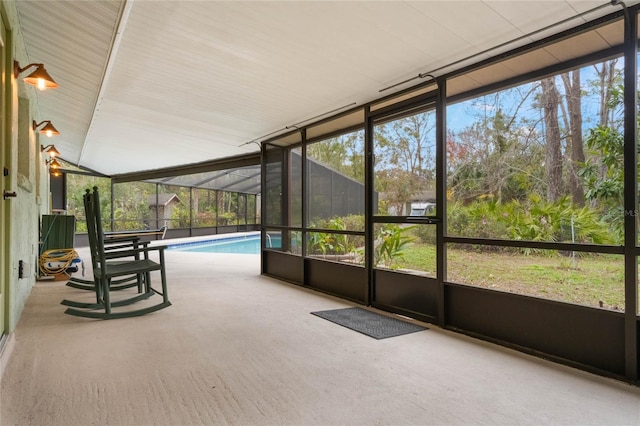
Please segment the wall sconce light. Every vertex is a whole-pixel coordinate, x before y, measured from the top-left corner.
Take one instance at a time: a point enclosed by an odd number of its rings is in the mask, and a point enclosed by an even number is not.
[[[34,119],[32,122],[32,127],[34,131],[38,129],[37,128],[43,124],[45,124],[39,131],[41,132],[39,133],[46,135],[47,137],[51,137],[54,135],[58,135],[60,134],[58,130],[54,127],[50,120],[46,120],[39,123],[37,123]]]
[[[59,170],[55,169],[50,169],[50,175],[54,177],[58,177],[62,175],[62,174]]]
[[[57,150],[53,144],[51,144],[44,147],[45,146],[41,146],[41,151],[44,152],[48,153],[52,158],[60,155],[59,151],[57,151]]]
[[[43,64],[31,63],[24,67],[20,67],[19,63],[14,60],[14,77],[17,79],[21,73],[32,67],[36,67],[37,68],[23,79],[25,82],[34,86],[40,90],[44,90],[48,88],[52,89],[58,87],[58,85],[48,73],[45,69]]]
[[[55,158],[48,162],[50,168],[53,169],[59,169],[61,166],[59,162],[58,163]]]

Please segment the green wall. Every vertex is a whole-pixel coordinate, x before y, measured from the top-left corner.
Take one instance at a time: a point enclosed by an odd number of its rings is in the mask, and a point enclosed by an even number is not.
[[[42,214],[48,214],[50,205],[49,188],[49,177],[45,159],[41,153],[39,137],[31,128],[31,120],[41,121],[37,107],[37,97],[35,89],[25,86],[24,82],[12,80],[11,89],[7,95],[8,107],[8,119],[11,130],[9,139],[10,153],[3,166],[9,168],[9,176],[4,179],[6,188],[17,193],[17,197],[4,202],[10,203],[8,210],[8,236],[2,243],[2,250],[8,250],[8,282],[5,289],[5,333],[12,333],[20,319],[26,301],[36,282],[36,269],[39,250],[39,222]],[[9,30],[8,49],[22,67],[30,62],[25,50],[14,1],[0,0],[0,13]],[[19,278],[18,269],[19,261],[23,261],[26,265],[24,278]],[[7,65],[6,75],[11,76],[12,60]]]

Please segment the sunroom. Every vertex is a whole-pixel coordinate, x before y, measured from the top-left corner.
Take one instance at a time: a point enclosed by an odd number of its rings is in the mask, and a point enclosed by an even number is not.
[[[3,87],[12,111],[6,146],[19,149],[22,140],[34,140],[38,122],[53,121],[62,133],[54,143],[69,166],[60,177],[43,178],[46,187],[34,190],[6,169],[3,191],[33,194],[38,207],[21,206],[3,215],[0,230],[5,242],[2,267],[30,255],[37,238],[23,243],[18,237],[25,210],[35,217],[59,209],[82,216],[78,203],[70,203],[69,186],[75,176],[96,176],[110,192],[112,229],[155,228],[170,219],[172,238],[258,229],[261,233],[260,274],[362,305],[403,316],[622,381],[637,384],[640,348],[637,123],[639,5],[634,2],[489,2],[365,2],[347,3],[196,2],[192,3],[118,1],[85,2],[2,2],[8,28],[14,32],[4,56],[23,64],[42,60],[59,83],[75,90],[34,95],[15,79]],[[143,182],[155,196],[174,192],[188,207],[183,218],[161,219],[157,203],[152,218],[118,216],[115,205],[122,187]],[[3,334],[12,334],[28,294],[13,269],[2,277],[1,294],[18,294],[22,300],[2,302]],[[45,151],[25,155],[6,149],[1,160],[19,170],[34,161],[47,170],[51,161]],[[50,13],[61,19],[59,26],[45,24]],[[215,212],[216,216],[198,216],[198,206]],[[225,199],[238,210],[219,210]],[[222,221],[225,213],[235,214],[234,224]],[[233,19],[256,31],[244,31]]]

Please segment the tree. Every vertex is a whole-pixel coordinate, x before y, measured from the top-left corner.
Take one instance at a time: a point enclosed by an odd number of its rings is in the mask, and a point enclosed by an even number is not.
[[[360,131],[337,136],[317,143],[307,145],[307,158],[310,158],[361,183],[364,183],[364,133]]]
[[[435,115],[432,111],[415,114],[377,125],[374,132],[375,154],[375,187],[376,191],[385,193],[386,200],[394,207],[397,214],[402,214],[404,205],[410,201],[412,197],[421,192],[435,189]]]
[[[489,199],[502,202],[517,200],[524,201],[529,193],[544,193],[546,187],[541,176],[541,166],[544,154],[536,122],[527,114],[522,114],[522,110],[530,107],[532,98],[538,87],[538,84],[528,84],[517,88],[480,98],[470,106],[474,113],[480,112],[474,122],[457,133],[449,132],[447,141],[448,177],[449,194],[456,200],[466,204],[478,199]]]
[[[155,216],[152,217],[149,205],[149,198],[156,195],[156,185],[151,183],[136,182],[114,185],[114,200],[113,204],[114,218],[114,230],[135,230],[147,227],[154,228],[158,227],[155,221]],[[105,199],[100,202],[107,202]]]
[[[584,206],[584,191],[582,182],[578,174],[579,170],[585,162],[584,145],[582,131],[583,122],[582,115],[582,101],[580,70],[576,70],[566,73],[560,74],[565,88],[565,94],[567,105],[567,110],[565,127],[569,129],[567,152],[569,152],[569,168],[568,179],[573,203],[579,206]]]
[[[553,76],[540,81],[542,90],[540,101],[541,107],[543,108],[546,140],[546,154],[545,159],[547,190],[547,199],[552,202],[559,200],[562,195],[563,184],[562,177],[562,164],[561,137],[558,116],[559,96]]]
[[[86,232],[86,226],[83,196],[86,190],[94,187],[98,187],[101,198],[102,209],[101,214],[103,220],[109,220],[111,216],[110,200],[111,198],[111,183],[110,179],[82,174],[67,173],[67,214],[74,215],[77,221],[76,232]],[[105,223],[103,228],[107,231],[111,229],[110,223]]]
[[[622,88],[619,86],[612,91],[609,108],[611,113],[611,120],[607,120],[607,125],[600,124],[594,128],[590,129],[586,141],[589,152],[589,157],[579,173],[586,183],[586,198],[592,202],[593,206],[597,206],[602,209],[605,220],[610,223],[613,231],[617,238],[619,243],[623,243],[624,209],[624,138],[622,124],[621,108],[623,107]],[[640,167],[637,171],[640,175]]]
[[[599,118],[598,125],[605,127],[609,126],[614,119],[612,108],[616,102],[615,98],[619,95],[616,92],[616,87],[619,87],[621,76],[621,71],[615,67],[619,59],[614,59],[593,66],[597,75],[598,80],[592,83],[595,87],[599,97]]]

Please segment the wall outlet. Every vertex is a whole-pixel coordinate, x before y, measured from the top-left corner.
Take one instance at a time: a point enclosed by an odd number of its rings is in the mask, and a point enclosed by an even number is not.
[[[28,263],[22,260],[19,260],[18,271],[18,279],[27,278],[31,276],[31,271],[30,267]]]

